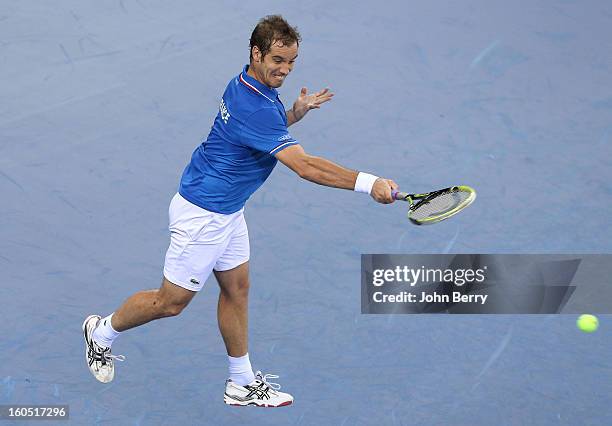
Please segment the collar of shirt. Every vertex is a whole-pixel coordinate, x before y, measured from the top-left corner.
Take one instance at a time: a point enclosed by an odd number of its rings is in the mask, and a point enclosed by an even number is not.
[[[250,89],[256,92],[265,97],[269,100],[274,103],[278,96],[277,90],[273,88],[270,88],[249,75],[247,73],[249,65],[245,65],[241,74],[240,75],[240,82],[245,85]]]

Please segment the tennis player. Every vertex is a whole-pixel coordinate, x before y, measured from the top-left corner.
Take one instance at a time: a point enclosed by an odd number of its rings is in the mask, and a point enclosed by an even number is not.
[[[285,110],[277,91],[294,67],[301,38],[296,28],[290,26],[280,15],[264,17],[253,30],[250,41],[250,63],[236,76],[230,80],[220,102],[219,110],[207,139],[196,148],[182,176],[179,187],[170,204],[169,213],[170,244],[166,254],[163,281],[159,289],[138,292],[130,297],[113,313],[103,318],[92,314],[84,320],[83,329],[86,345],[86,360],[91,372],[97,380],[107,384],[114,378],[114,362],[125,358],[111,353],[112,343],[122,332],[160,318],[179,315],[203,286],[212,271],[220,287],[218,306],[218,325],[227,350],[229,365],[229,377],[226,382],[224,398],[225,404],[276,407],[292,404],[292,395],[278,391],[280,386],[267,380],[278,376],[253,372],[248,353],[249,240],[247,227],[243,213],[245,202],[266,180],[279,160],[303,178],[321,185],[367,193],[379,203],[393,203],[391,191],[398,187],[393,181],[342,167],[326,159],[307,154],[299,143],[290,135],[287,128],[300,120],[312,109],[317,109],[333,98],[328,88],[312,94],[304,87],[290,110]]]

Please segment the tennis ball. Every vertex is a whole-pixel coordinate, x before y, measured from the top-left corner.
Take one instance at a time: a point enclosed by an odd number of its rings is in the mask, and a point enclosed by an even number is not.
[[[576,323],[578,328],[582,331],[586,333],[594,333],[597,329],[599,324],[598,319],[596,316],[588,314],[583,314],[578,317]]]

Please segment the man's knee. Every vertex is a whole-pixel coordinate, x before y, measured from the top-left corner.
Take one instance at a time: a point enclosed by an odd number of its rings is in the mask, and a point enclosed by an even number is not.
[[[236,281],[226,285],[220,287],[222,292],[227,296],[231,298],[244,298],[248,297],[249,290],[250,286],[249,280],[249,279]]]
[[[164,316],[169,317],[177,316],[178,315],[186,308],[187,304],[179,304],[173,303],[175,304],[170,304],[164,305]]]
[[[230,270],[224,271],[216,271],[214,272],[223,296],[234,299],[244,299],[248,297],[249,287],[250,287],[248,269],[248,262],[246,262]]]
[[[169,300],[163,298],[158,296],[154,302],[153,302],[156,308],[159,317],[171,317],[179,315],[186,307],[188,304],[188,302],[180,302]]]
[[[177,286],[164,278],[164,281],[161,288],[157,292],[157,296],[154,301],[159,317],[170,317],[179,315],[187,306],[196,293]]]

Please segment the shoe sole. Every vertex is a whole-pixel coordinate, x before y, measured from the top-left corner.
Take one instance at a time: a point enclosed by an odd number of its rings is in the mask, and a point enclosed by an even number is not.
[[[276,405],[262,403],[250,402],[240,402],[230,398],[226,395],[224,398],[224,402],[226,405],[243,407],[252,406],[263,408],[276,408],[291,405],[293,401],[286,401],[280,404]]]

